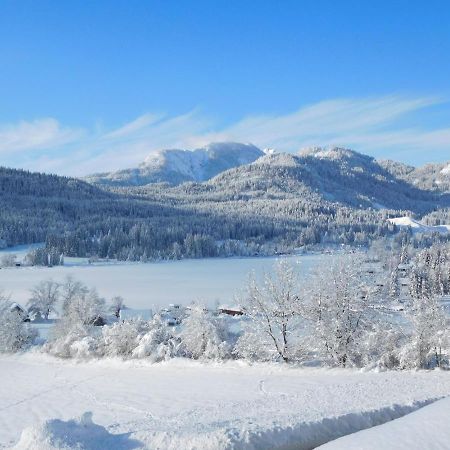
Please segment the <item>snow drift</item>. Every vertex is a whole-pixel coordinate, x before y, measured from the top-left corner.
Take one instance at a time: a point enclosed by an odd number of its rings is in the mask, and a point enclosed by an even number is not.
[[[324,450],[373,450],[387,448],[394,450],[409,450],[417,448],[432,450],[445,449],[450,445],[450,428],[448,424],[448,419],[450,412],[450,397],[447,397],[397,420],[335,440],[321,447]]]
[[[65,421],[57,419],[48,420],[36,426],[32,426],[23,430],[20,440],[13,448],[15,450],[102,450],[108,450],[116,448],[127,450],[142,448],[142,444],[137,441],[129,438],[129,434],[111,434],[102,426],[92,423],[92,412],[86,412],[78,419]]]

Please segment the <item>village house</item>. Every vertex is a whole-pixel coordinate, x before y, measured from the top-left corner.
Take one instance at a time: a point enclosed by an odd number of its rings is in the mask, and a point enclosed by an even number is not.
[[[24,322],[29,322],[30,320],[29,316],[27,312],[22,306],[15,302],[14,302],[10,305],[9,309],[11,312],[15,312],[16,313],[22,318]]]

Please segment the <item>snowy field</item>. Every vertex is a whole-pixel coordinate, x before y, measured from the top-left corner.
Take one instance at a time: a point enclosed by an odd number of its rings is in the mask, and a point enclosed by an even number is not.
[[[147,448],[152,449],[228,449],[311,448],[350,433],[395,419],[444,396],[450,395],[450,377],[447,371],[366,373],[354,370],[289,368],[278,365],[246,365],[242,363],[206,364],[178,360],[152,365],[145,362],[108,360],[79,363],[54,359],[46,355],[29,353],[24,355],[0,356],[0,448],[13,447],[23,450],[59,448],[76,448],[77,443],[90,450]],[[448,402],[442,405],[437,414],[449,414]],[[89,422],[90,412],[95,425]],[[82,422],[76,421],[84,414]],[[380,448],[394,448],[388,445]]]
[[[109,298],[119,295],[123,297],[128,306],[134,308],[151,308],[156,309],[175,303],[187,305],[195,300],[211,306],[221,303],[233,304],[236,297],[242,296],[249,274],[254,271],[259,277],[265,272],[270,272],[278,258],[273,257],[261,257],[257,258],[218,258],[194,260],[171,261],[152,263],[102,263],[88,264],[86,259],[78,258],[65,258],[65,266],[4,268],[0,270],[0,288],[6,293],[12,293],[12,300],[25,305],[30,295],[30,289],[42,280],[51,279],[62,282],[70,274],[90,287],[95,287],[102,296]],[[320,255],[285,256],[297,267],[300,273],[307,274],[310,270],[334,255]],[[8,249],[7,252],[22,255],[27,251],[22,247],[18,249]],[[6,252],[4,249],[0,255]]]

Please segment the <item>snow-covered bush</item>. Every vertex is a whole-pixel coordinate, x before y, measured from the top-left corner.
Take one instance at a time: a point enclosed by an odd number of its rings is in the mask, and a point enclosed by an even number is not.
[[[183,322],[182,329],[180,333],[181,345],[183,352],[189,357],[195,359],[224,359],[230,356],[231,350],[229,343],[227,341],[228,336],[225,328],[220,320],[210,314],[205,308],[200,305],[193,305],[190,310],[189,314]]]
[[[7,254],[3,254],[0,258],[0,267],[11,267],[15,266],[17,257],[16,256],[15,254],[5,253]]]
[[[102,329],[101,354],[105,356],[111,356],[130,357],[136,348],[142,336],[149,331],[149,323],[141,320],[129,320],[121,322],[117,322],[109,326],[104,326]]]
[[[148,323],[148,331],[140,337],[135,348],[132,353],[132,356],[136,358],[147,358],[153,362],[157,362],[170,359],[179,355],[180,340],[172,334],[171,329],[164,323],[159,315],[157,315]]]
[[[0,294],[0,353],[10,353],[19,351],[27,347],[34,341],[37,336],[37,332],[26,323],[23,321],[23,317],[15,310],[11,308],[11,303]]]
[[[239,358],[242,358],[251,361],[271,361],[279,359],[279,355],[278,352],[274,351],[273,342],[270,336],[259,329],[255,329],[255,324],[252,322],[246,322],[243,326],[242,334],[238,339],[232,352]]]
[[[407,343],[402,349],[400,356],[401,366],[408,368],[421,368],[440,367],[444,365],[448,359],[450,348],[448,336],[449,334],[446,316],[436,297],[432,295],[429,297],[425,296],[414,298],[406,311],[407,318],[410,322],[411,330],[411,335]]]
[[[63,295],[66,295],[61,319],[56,324],[52,330],[48,343],[44,347],[43,349],[56,356],[64,357],[89,356],[94,356],[98,351],[100,330],[93,325],[99,320],[102,320],[105,310],[105,303],[104,299],[100,298],[95,290],[89,290],[80,283],[69,280],[63,287]],[[70,296],[66,293],[71,292]],[[74,285],[76,288],[72,289]]]
[[[51,354],[62,358],[91,357],[96,356],[99,344],[98,331],[93,326],[85,325],[81,323],[74,323],[68,324],[66,329],[62,321],[55,326],[50,335],[49,341],[44,345],[43,350]]]
[[[93,357],[98,356],[99,340],[98,335],[92,332],[92,334],[76,340],[69,346],[69,353],[70,357],[75,358],[82,358],[84,359]]]
[[[360,346],[362,357],[360,363],[361,366],[370,368],[395,369],[400,368],[400,353],[405,341],[406,337],[403,331],[398,324],[379,323],[377,327],[375,324],[372,330],[366,332],[363,341]]]

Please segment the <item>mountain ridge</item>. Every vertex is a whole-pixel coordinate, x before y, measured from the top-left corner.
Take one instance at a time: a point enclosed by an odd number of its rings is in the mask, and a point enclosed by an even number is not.
[[[307,162],[321,161],[323,166],[341,165],[341,172],[347,170],[356,176],[358,170],[370,170],[375,174],[385,178],[394,177],[397,184],[401,181],[405,182],[418,189],[437,192],[450,193],[450,162],[440,163],[430,163],[420,167],[416,167],[391,160],[378,160],[373,157],[343,147],[313,147],[304,149],[296,154],[290,153],[279,153],[273,150],[264,151],[251,144],[244,144],[232,142],[216,142],[194,150],[172,149],[166,149],[150,154],[138,167],[111,172],[100,173],[86,176],[83,180],[95,185],[120,187],[141,186],[156,183],[165,183],[171,186],[175,186],[188,182],[205,182],[214,178],[222,173],[247,164],[265,164],[275,161],[280,165],[295,165],[295,157]],[[286,155],[279,158],[279,154]]]
[[[263,151],[251,144],[245,144],[230,142],[222,143],[212,143],[206,146],[194,150],[172,149],[163,149],[151,154],[136,168],[124,169],[119,171],[94,174],[83,178],[86,181],[96,184],[114,186],[137,186],[152,183],[167,183],[171,185],[175,185],[190,181],[203,182],[226,170],[237,166],[250,163],[264,155]]]

